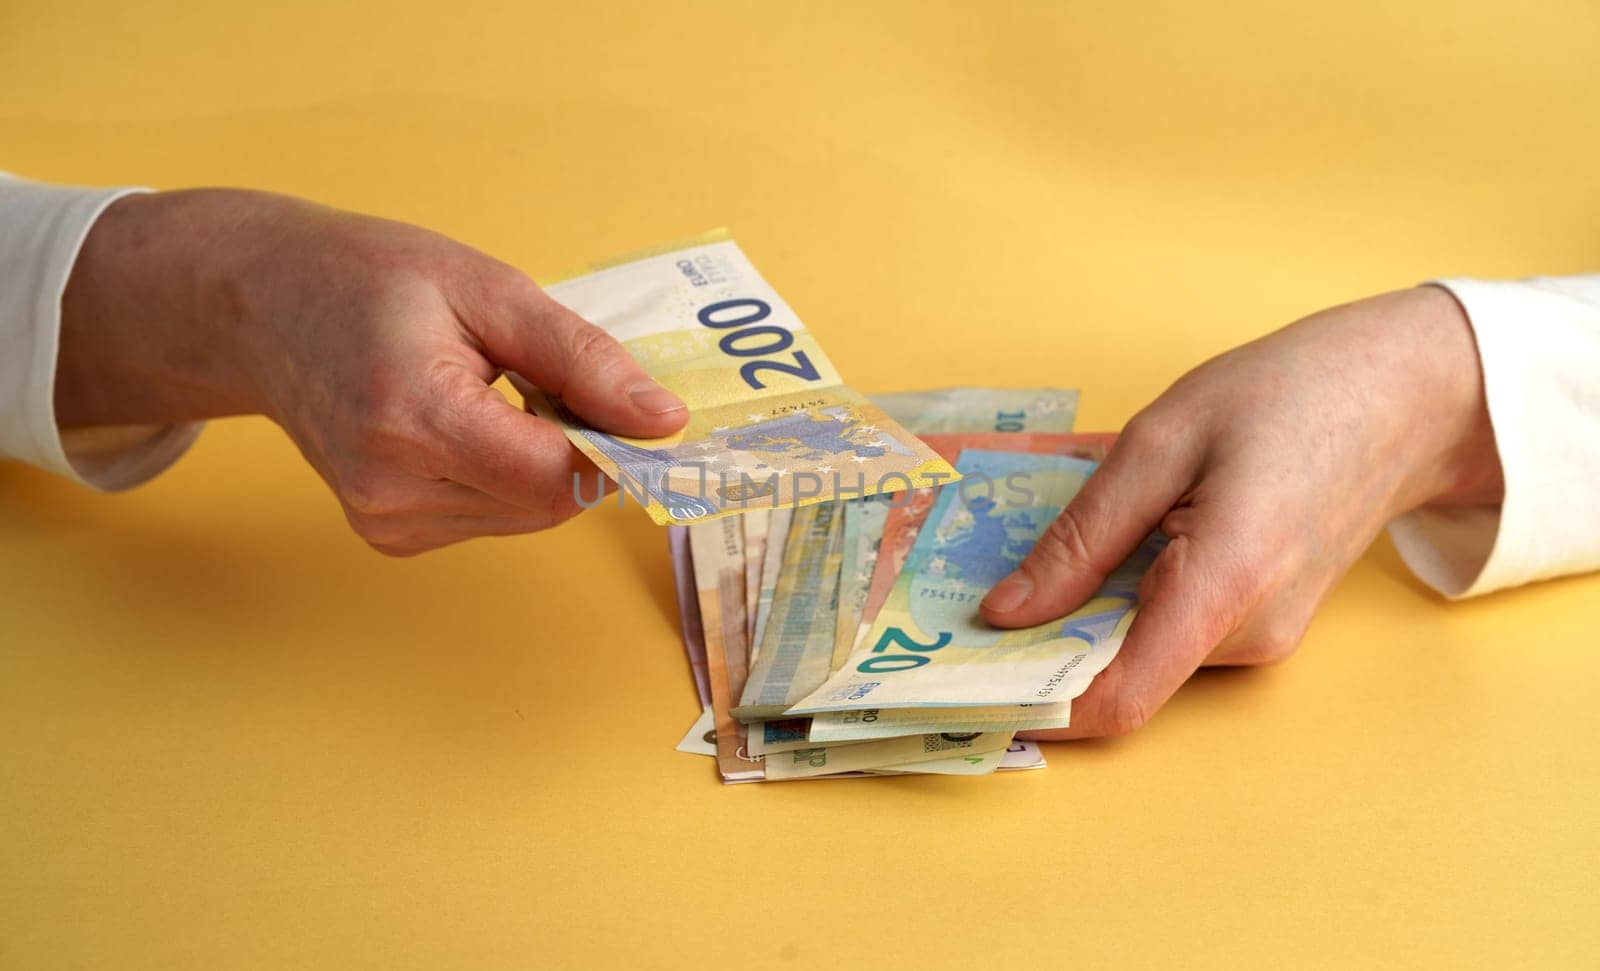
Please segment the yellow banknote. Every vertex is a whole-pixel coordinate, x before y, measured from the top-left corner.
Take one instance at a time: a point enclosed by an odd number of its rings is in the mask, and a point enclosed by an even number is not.
[[[657,524],[688,523],[756,508],[777,508],[933,485],[959,478],[949,464],[862,395],[846,386],[812,334],[728,236],[713,234],[545,285],[549,295],[616,337],[654,379],[687,403],[691,417],[683,431],[663,439],[628,439],[586,427],[559,400],[531,391],[528,402],[537,413],[564,424],[572,442],[618,485],[619,501],[642,503]]]

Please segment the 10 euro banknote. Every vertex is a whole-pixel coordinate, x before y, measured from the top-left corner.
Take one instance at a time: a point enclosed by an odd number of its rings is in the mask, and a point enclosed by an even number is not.
[[[585,426],[557,400],[532,391],[528,399],[535,412],[562,423],[576,446],[618,484],[619,492],[642,503],[657,524],[688,523],[753,509],[801,506],[842,496],[861,496],[935,485],[960,478],[950,465],[864,396],[846,386],[812,334],[725,233],[716,233],[604,266],[545,287],[552,297],[614,336],[658,383],[679,395],[691,414],[684,430],[667,438],[647,440],[614,436]]]

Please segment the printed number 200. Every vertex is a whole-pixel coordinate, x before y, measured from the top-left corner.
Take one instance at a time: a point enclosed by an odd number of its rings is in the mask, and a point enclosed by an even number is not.
[[[793,334],[785,328],[773,324],[754,326],[771,314],[771,307],[762,300],[742,298],[716,302],[701,309],[697,315],[700,323],[709,328],[730,331],[720,339],[719,346],[726,354],[736,357],[763,357],[781,352],[792,346]],[[747,362],[740,368],[740,375],[751,388],[762,389],[766,386],[756,375],[763,370],[773,370],[809,381],[820,381],[820,375],[804,351],[791,351],[794,364],[764,359]],[[731,317],[717,317],[728,312],[734,313]]]

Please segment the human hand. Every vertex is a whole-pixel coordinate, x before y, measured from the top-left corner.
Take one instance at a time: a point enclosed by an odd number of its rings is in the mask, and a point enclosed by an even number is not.
[[[381,552],[403,556],[477,536],[527,532],[553,526],[577,512],[574,473],[598,474],[556,427],[512,405],[489,385],[505,370],[515,371],[596,426],[618,434],[655,438],[682,428],[688,413],[680,400],[651,381],[620,343],[551,299],[514,268],[437,234],[404,224],[336,211],[280,196],[227,189],[124,197],[101,216],[86,242],[65,294],[56,409],[61,425],[163,423],[242,413],[262,413],[281,425],[334,492],[355,531]]]
[[[1215,358],[1186,375],[1129,423],[1104,462],[1016,571],[992,589],[981,605],[983,618],[1000,627],[1026,627],[1058,617],[1081,605],[1152,530],[1159,528],[1171,539],[1141,583],[1139,613],[1116,658],[1074,702],[1070,728],[1033,734],[1041,740],[1125,734],[1140,727],[1200,665],[1258,665],[1284,659],[1296,649],[1318,605],[1390,518],[1421,505],[1496,503],[1504,492],[1473,339],[1464,314],[1446,290],[1427,286],[1335,307]]]

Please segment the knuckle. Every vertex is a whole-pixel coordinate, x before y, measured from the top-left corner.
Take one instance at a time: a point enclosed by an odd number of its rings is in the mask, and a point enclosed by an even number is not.
[[[347,509],[361,517],[365,521],[397,514],[405,509],[408,504],[404,491],[385,476],[362,470],[341,479],[339,486],[339,495]]]
[[[1262,623],[1252,623],[1218,645],[1206,663],[1230,666],[1254,666],[1274,664],[1285,660],[1295,652],[1303,636],[1305,626],[1285,621],[1270,621]]]
[[[638,367],[633,357],[606,330],[586,321],[580,321],[567,340],[568,366],[564,386],[559,393],[563,395],[582,393],[590,395],[613,393],[626,381],[637,376]]]
[[[1050,525],[1035,548],[1035,555],[1044,561],[1043,565],[1048,568],[1070,569],[1078,565],[1087,565],[1091,559],[1091,551],[1085,532],[1083,513],[1080,506],[1068,505]]]
[[[558,487],[545,493],[542,507],[537,515],[524,520],[528,528],[518,531],[529,532],[541,531],[561,524],[572,518],[585,509],[577,500],[575,489]]]
[[[1259,596],[1257,584],[1248,571],[1237,569],[1228,561],[1212,554],[1192,537],[1180,535],[1172,538],[1142,578],[1139,589],[1140,599],[1147,603],[1171,595],[1183,597],[1195,607],[1191,617],[1196,633],[1216,644],[1239,626],[1247,609]]]
[[[1150,707],[1138,693],[1123,692],[1114,697],[1108,707],[1104,725],[1106,734],[1112,736],[1123,736],[1138,730],[1148,722],[1151,712]]]
[[[616,361],[616,352],[621,349],[607,332],[593,323],[584,320],[573,331],[569,339],[569,352],[571,359],[574,363],[604,368],[613,365]]]
[[[536,303],[538,297],[542,292],[528,276],[515,268],[494,260],[485,271],[481,282],[485,300],[492,304],[503,306],[528,306]]]
[[[1159,454],[1168,454],[1175,450],[1181,441],[1181,432],[1169,419],[1147,410],[1136,414],[1127,424],[1118,439],[1119,444],[1125,443],[1128,449]]]
[[[370,545],[393,545],[399,540],[399,534],[393,525],[382,518],[369,515],[353,509],[346,505],[346,519],[352,529],[359,537]]]
[[[1285,624],[1277,624],[1268,629],[1253,641],[1245,653],[1248,664],[1271,664],[1285,660],[1294,653],[1300,643],[1302,632]]]

